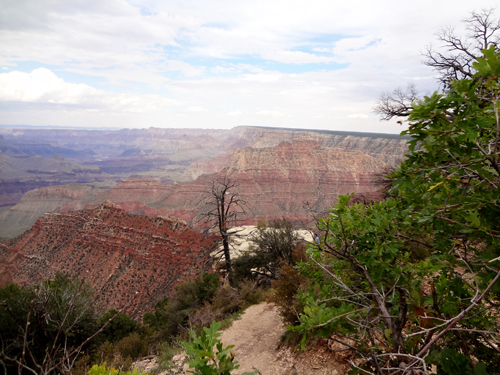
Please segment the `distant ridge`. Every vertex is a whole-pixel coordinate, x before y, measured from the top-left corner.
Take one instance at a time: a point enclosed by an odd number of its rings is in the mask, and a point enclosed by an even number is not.
[[[386,133],[357,132],[353,131],[328,130],[320,129],[293,128],[277,127],[258,126],[248,125],[241,125],[234,128],[247,128],[270,129],[276,130],[299,131],[304,131],[320,133],[340,135],[364,137],[381,138],[399,139],[400,138],[407,139],[411,139],[411,136],[398,134]]]

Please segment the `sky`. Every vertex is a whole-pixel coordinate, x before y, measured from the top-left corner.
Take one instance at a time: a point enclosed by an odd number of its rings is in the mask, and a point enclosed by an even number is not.
[[[438,89],[434,71],[422,64],[422,53],[429,44],[439,48],[435,33],[443,27],[455,27],[458,34],[463,33],[461,20],[473,11],[495,7],[498,0],[423,0],[419,1],[327,0],[149,0],[1,0],[0,13],[0,124],[74,127],[163,128],[229,128],[244,125],[389,133],[399,133],[404,128],[395,121],[381,122],[372,110],[381,94],[414,82],[423,96]]]

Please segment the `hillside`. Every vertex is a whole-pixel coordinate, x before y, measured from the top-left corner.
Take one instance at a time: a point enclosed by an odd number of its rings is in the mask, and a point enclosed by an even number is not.
[[[209,255],[215,246],[213,238],[204,236],[188,227],[182,222],[164,217],[153,219],[147,217],[128,214],[116,205],[107,202],[92,210],[85,210],[62,214],[47,214],[41,217],[30,230],[20,236],[8,241],[0,242],[0,286],[12,281],[20,285],[31,285],[51,277],[60,272],[89,281],[93,286],[98,303],[104,308],[114,307],[119,308],[127,306],[126,312],[135,317],[141,316],[144,311],[151,310],[157,301],[170,295],[179,280],[192,277],[209,266]]]

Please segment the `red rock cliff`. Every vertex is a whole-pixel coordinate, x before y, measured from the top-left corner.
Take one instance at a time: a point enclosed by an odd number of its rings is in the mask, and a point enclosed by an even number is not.
[[[203,270],[209,269],[209,254],[214,248],[214,241],[191,229],[181,222],[166,218],[151,218],[129,214],[114,204],[107,202],[95,209],[79,211],[63,214],[47,214],[41,217],[30,230],[20,236],[8,241],[0,242],[0,285],[13,281],[21,285],[30,285],[54,276],[56,272],[61,272],[87,280],[93,285],[98,302],[105,309],[112,307],[119,308],[130,304],[126,311],[134,317],[140,317],[144,312],[152,309],[157,301],[172,294],[175,286],[180,279],[193,277]]]

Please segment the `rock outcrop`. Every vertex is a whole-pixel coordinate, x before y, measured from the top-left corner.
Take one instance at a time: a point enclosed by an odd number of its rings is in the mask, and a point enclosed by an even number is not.
[[[332,205],[336,203],[339,195],[352,193],[365,196],[369,199],[378,199],[382,196],[380,188],[383,174],[390,168],[396,165],[396,155],[400,160],[403,154],[385,155],[378,157],[358,150],[350,151],[341,151],[337,148],[324,147],[308,137],[288,142],[284,142],[274,147],[241,149],[234,152],[227,168],[221,172],[227,174],[238,186],[237,190],[240,197],[245,203],[245,216],[241,216],[242,221],[238,224],[255,224],[260,220],[285,217],[299,226],[311,221],[318,215],[324,215]],[[154,207],[181,218],[193,225],[199,221],[201,214],[196,207],[202,207],[206,199],[208,187],[218,174],[199,176],[195,182],[175,185],[175,190],[163,200],[155,203]]]
[[[256,225],[245,225],[238,227],[234,227],[228,230],[229,235],[230,259],[236,259],[240,257],[251,250],[252,244],[251,238],[259,233]],[[310,231],[302,229],[299,229],[294,232],[305,242],[313,243],[313,237]],[[224,260],[223,247],[221,244],[219,247],[210,254],[216,262]]]
[[[165,217],[151,218],[128,214],[114,203],[106,202],[92,210],[84,210],[63,214],[47,214],[41,217],[29,231],[11,240],[0,242],[0,286],[10,281],[22,285],[29,285],[54,276],[57,271],[89,281],[94,287],[98,305],[106,309],[112,307],[119,308],[126,307],[126,312],[137,318],[147,311],[152,309],[157,301],[171,295],[178,281],[184,278],[191,278],[211,266],[209,253],[216,247],[214,237],[206,237],[188,227],[178,220]]]

